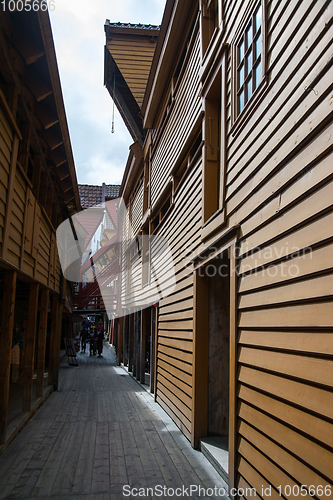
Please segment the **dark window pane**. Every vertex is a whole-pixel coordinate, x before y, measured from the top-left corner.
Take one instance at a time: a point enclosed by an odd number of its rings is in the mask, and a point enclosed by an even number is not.
[[[246,33],[246,48],[249,48],[251,44],[253,39],[252,28],[252,24],[247,28]]]
[[[256,40],[255,43],[255,61],[261,54],[261,33]]]
[[[239,94],[238,99],[238,109],[239,113],[243,110],[244,106],[244,91],[243,91]]]
[[[259,61],[259,62],[256,66],[254,70],[255,75],[254,88],[256,89],[259,85],[261,81],[261,61]]]
[[[257,32],[261,25],[262,19],[262,13],[261,6],[259,6],[259,7],[255,14],[255,32]]]
[[[243,42],[239,45],[238,49],[239,47],[239,63],[241,62],[244,57],[244,42]]]
[[[246,84],[246,88],[247,100],[249,100],[252,94],[252,78],[250,78],[250,79]]]
[[[243,85],[244,81],[244,63],[239,70],[238,88],[239,89]]]
[[[252,69],[253,64],[252,55],[252,49],[247,56],[246,59],[246,77],[249,74]]]

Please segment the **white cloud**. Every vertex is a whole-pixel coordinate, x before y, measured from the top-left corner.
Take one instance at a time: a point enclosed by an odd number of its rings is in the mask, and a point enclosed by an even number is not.
[[[117,111],[115,122],[115,133],[111,135],[112,100],[107,90],[103,87],[105,34],[104,29],[105,20],[109,18],[111,22],[125,22],[147,24],[160,24],[166,0],[94,0],[55,0],[55,9],[50,14],[55,45],[65,104],[75,162],[78,182],[86,184],[116,183],[121,181],[128,155],[129,146],[133,141]]]

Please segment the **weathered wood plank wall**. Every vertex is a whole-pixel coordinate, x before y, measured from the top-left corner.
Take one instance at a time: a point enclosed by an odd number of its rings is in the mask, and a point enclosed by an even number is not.
[[[143,202],[143,182],[130,203],[130,218],[134,226],[132,238],[149,222],[153,220],[171,189],[170,182],[195,137],[198,123],[204,122],[201,83],[205,94],[218,66],[222,64],[222,134],[226,138],[221,159],[225,180],[221,222],[210,234],[203,224],[202,210],[205,157],[200,155],[183,171],[185,180],[174,190],[171,205],[157,227],[150,232],[166,239],[173,254],[176,283],[175,291],[159,302],[156,348],[156,399],[190,440],[193,432],[193,382],[195,374],[200,376],[200,366],[194,365],[193,322],[194,283],[192,259],[234,229],[238,231],[238,270],[234,316],[237,320],[237,334],[233,348],[236,366],[230,367],[238,378],[234,381],[236,398],[230,402],[234,409],[235,448],[232,452],[237,487],[256,487],[258,495],[265,498],[260,486],[273,485],[272,497],[279,498],[278,485],[325,485],[333,476],[333,448],[332,379],[333,329],[332,164],[332,3],[328,1],[291,2],[286,0],[264,1],[266,30],[266,72],[260,97],[242,116],[235,117],[235,97],[233,49],[240,31],[260,3],[226,0],[223,4],[223,42],[211,56],[212,74],[205,59],[201,68],[200,33],[195,23],[192,40],[182,40],[189,48],[186,63],[177,78],[170,74],[144,152],[144,159],[149,155],[151,211],[140,227],[140,212]],[[132,266],[128,290],[128,306],[142,286],[142,259],[129,241],[129,255],[126,262]],[[149,256],[157,273],[163,265],[157,245]],[[161,283],[167,286],[170,275],[161,273]]]
[[[0,188],[1,192],[0,205],[0,243],[3,244],[3,230],[5,226],[5,220],[8,216],[8,224],[5,260],[28,276],[35,279],[40,283],[49,287],[58,293],[60,289],[60,277],[61,273],[55,236],[55,230],[44,210],[39,205],[31,191],[31,185],[17,163],[10,204],[8,189],[10,163],[12,158],[12,151],[14,132],[5,115],[4,111],[0,105],[0,135],[1,139],[0,160]]]
[[[332,37],[332,28],[328,29],[332,16],[332,5],[327,2],[272,2],[267,5],[268,35],[267,39],[268,83],[267,92],[248,122],[235,133],[231,121],[231,56],[228,61],[227,126],[227,172],[226,195],[227,227],[240,224],[240,247],[238,303],[239,425],[239,486],[250,485],[260,493],[265,480],[274,487],[276,496],[278,485],[306,484],[323,485],[333,477],[332,438],[333,434],[331,385],[333,375],[330,357],[333,353],[333,326],[332,231],[332,61],[328,58]],[[240,24],[238,13],[242,2],[225,2],[227,24]]]

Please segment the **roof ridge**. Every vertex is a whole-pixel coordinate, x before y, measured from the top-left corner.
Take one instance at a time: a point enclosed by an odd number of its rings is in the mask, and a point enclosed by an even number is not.
[[[155,31],[160,30],[160,25],[143,24],[139,23],[125,23],[119,22],[111,23],[109,19],[107,19],[105,23],[105,26],[123,28],[136,29],[140,29],[157,30]]]

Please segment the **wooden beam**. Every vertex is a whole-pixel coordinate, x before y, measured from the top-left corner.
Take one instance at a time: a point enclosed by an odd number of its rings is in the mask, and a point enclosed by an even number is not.
[[[56,149],[58,147],[62,144],[63,144],[63,139],[57,133],[50,129],[44,130],[43,137],[50,148],[52,150]]]
[[[31,135],[31,131],[32,127],[30,122],[25,122],[22,126],[22,132],[23,138],[19,146],[18,160],[22,167],[25,173],[28,169],[29,152],[30,150]]]
[[[43,397],[44,381],[45,357],[46,347],[47,322],[48,316],[48,310],[49,290],[44,288],[41,292],[39,325],[38,338],[37,363],[37,370],[36,393],[36,397]]]
[[[52,88],[31,68],[27,68],[26,75],[26,84],[29,89],[32,93],[38,102],[42,101],[44,99],[52,93]]]
[[[154,394],[155,388],[155,355],[156,347],[155,349],[156,335],[156,309],[153,305],[150,309],[151,309],[150,316],[150,337],[151,341],[150,346],[150,392]]]
[[[39,196],[38,201],[41,206],[44,207],[46,206],[47,197],[47,193],[49,181],[47,173],[44,171],[41,172],[40,183]]]
[[[9,239],[9,233],[11,221],[12,214],[13,200],[13,196],[16,174],[16,167],[18,151],[19,141],[18,137],[15,133],[11,153],[11,157],[9,177],[7,193],[6,213],[5,217],[3,233],[2,252],[2,259],[6,261]]]
[[[38,119],[41,123],[44,128],[44,129],[48,129],[54,125],[59,121],[58,117],[50,110],[48,106],[47,106],[42,103],[38,103],[35,107],[35,114]]]
[[[32,189],[35,197],[38,201],[39,197],[40,186],[42,167],[42,156],[40,155],[35,155],[33,163],[32,183],[33,187]]]
[[[30,287],[28,313],[27,332],[25,350],[24,378],[23,387],[23,391],[22,412],[28,412],[31,410],[34,364],[35,342],[37,331],[37,319],[38,301],[39,283],[31,283]]]
[[[230,247],[230,327],[230,362],[229,385],[229,468],[228,472],[230,489],[236,487],[237,466],[236,462],[237,456],[237,270],[236,247],[235,244]]]
[[[129,315],[129,343],[128,362],[128,371],[131,372],[133,371],[133,350],[134,330],[134,315],[133,313]]]
[[[52,185],[49,181],[47,191],[47,196],[45,205],[45,209],[47,214],[50,219],[51,217],[52,209],[52,205],[54,197],[54,190]]]
[[[124,318],[123,316],[118,319],[118,337],[117,356],[117,364],[120,365],[122,360],[122,348],[123,342],[124,322]]]
[[[24,37],[19,31],[15,30],[13,31],[12,40],[13,44],[20,53],[24,59],[27,66],[28,65],[38,61],[36,60],[44,55],[44,50],[35,42],[25,34]]]
[[[53,385],[57,390],[58,386],[59,370],[60,358],[61,336],[62,328],[63,308],[64,308],[63,304],[59,304],[57,318],[57,324],[55,341],[54,348],[54,353],[55,361],[53,377],[54,381]]]
[[[155,336],[154,343],[154,391],[153,389],[154,395],[154,399],[156,403],[157,397],[157,358],[158,338],[158,328],[159,308],[159,304],[156,304],[155,309],[155,332],[151,333]]]
[[[133,346],[132,367],[132,371],[133,377],[137,377],[137,312],[133,313]]]
[[[52,225],[53,225],[55,229],[57,229],[57,225],[58,209],[59,202],[56,200],[57,201],[53,201],[52,208],[51,219]]]
[[[6,98],[1,89],[0,90],[0,103],[2,104],[3,108],[4,111],[11,125],[20,139],[22,139],[22,135],[19,129],[15,119],[17,109],[17,101],[16,103],[14,99],[15,93],[13,89],[13,92],[12,109],[9,106],[7,102]],[[16,85],[14,88],[17,89]],[[18,99],[18,94],[17,97]]]
[[[18,98],[19,94],[18,89],[16,85],[8,85],[9,91],[9,104],[13,119],[14,120],[16,120],[16,116],[18,104]]]
[[[62,180],[61,182],[61,186],[63,191],[66,192],[70,190],[73,186],[72,180],[70,176],[69,176]]]
[[[50,242],[49,263],[48,285],[52,287],[52,275],[55,275],[56,259],[56,254],[57,250],[56,245],[56,237],[53,231],[52,230]]]
[[[67,158],[65,153],[59,149],[52,150],[51,149],[48,153],[48,155],[57,168],[58,167],[67,161]],[[69,170],[68,173],[67,175],[69,175]]]
[[[55,385],[56,381],[56,368],[55,349],[57,333],[58,310],[59,300],[59,296],[53,293],[51,301],[51,328],[50,332],[49,355],[48,380],[48,384]]]
[[[64,192],[64,201],[67,203],[75,198],[74,192],[72,188],[71,190],[67,191],[66,192],[65,194]]]
[[[128,345],[129,325],[129,316],[125,316],[124,319],[124,332],[123,336],[124,336],[123,344],[122,348],[123,352],[122,357],[123,355],[123,362],[125,366],[127,365],[128,367],[128,351],[127,349]]]
[[[140,381],[143,385],[145,382],[145,364],[146,356],[145,358],[146,350],[146,337],[149,326],[148,316],[149,310],[150,309],[143,309],[141,312],[141,331],[140,354]]]
[[[67,161],[66,163],[63,164],[55,169],[55,171],[60,180],[62,180],[70,176],[70,172]]]
[[[5,443],[6,433],[6,426],[9,394],[10,374],[12,339],[14,323],[15,300],[16,288],[16,279],[17,275],[16,271],[5,271],[2,312],[0,342],[0,444]]]
[[[191,443],[194,448],[198,447],[199,438],[207,436],[208,430],[208,374],[209,348],[208,344],[209,332],[209,291],[207,278],[201,276],[197,269],[194,274],[194,316],[193,339],[193,388],[192,417]]]

